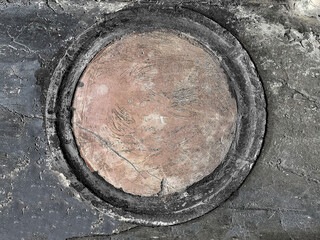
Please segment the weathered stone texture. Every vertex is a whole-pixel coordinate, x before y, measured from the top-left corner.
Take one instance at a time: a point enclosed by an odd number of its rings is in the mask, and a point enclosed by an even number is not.
[[[144,195],[164,194],[181,190],[211,173],[224,158],[232,142],[237,112],[235,99],[230,95],[227,78],[220,66],[218,59],[189,37],[185,36],[180,37],[173,33],[156,31],[128,36],[108,46],[95,57],[88,66],[81,79],[81,83],[76,92],[73,105],[75,109],[73,124],[76,138],[83,157],[91,168],[116,187],[133,194]]]

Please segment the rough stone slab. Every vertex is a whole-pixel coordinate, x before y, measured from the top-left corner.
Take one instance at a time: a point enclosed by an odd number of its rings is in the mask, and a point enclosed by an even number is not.
[[[320,235],[319,182],[319,103],[319,51],[317,47],[320,32],[319,21],[315,18],[307,18],[300,12],[300,17],[294,14],[290,4],[299,1],[241,1],[243,6],[227,7],[218,1],[212,1],[215,6],[210,13],[210,7],[201,10],[237,36],[248,51],[257,67],[265,88],[268,100],[268,125],[266,139],[261,156],[247,180],[239,190],[220,208],[203,217],[186,224],[163,228],[153,228],[141,227],[134,230],[107,237],[119,225],[87,206],[74,196],[68,185],[61,177],[50,170],[50,159],[45,152],[47,148],[41,119],[34,119],[33,115],[41,114],[41,106],[33,105],[32,98],[39,99],[40,95],[45,92],[45,77],[51,67],[42,60],[50,60],[62,53],[70,41],[94,22],[100,9],[112,11],[126,5],[116,1],[110,4],[103,1],[61,1],[49,1],[49,5],[44,1],[0,1],[0,54],[1,64],[5,63],[1,69],[1,103],[6,109],[1,107],[1,136],[0,155],[1,163],[0,196],[0,238],[10,240],[23,239],[62,239],[74,237],[97,236],[106,235],[101,239],[114,239],[162,237],[164,239],[233,239],[315,239]],[[29,95],[14,95],[21,86],[18,77],[31,79],[25,86],[25,92],[30,91]],[[36,89],[34,75],[38,66],[37,74],[41,92]],[[17,64],[19,70],[13,75],[8,66]],[[33,36],[35,28],[38,32],[39,40],[35,42]],[[11,36],[20,38],[15,39],[16,43],[4,32],[8,29]],[[28,67],[29,73],[24,69],[20,72],[20,66]],[[45,40],[49,45],[40,42]],[[51,200],[52,193],[55,198]]]

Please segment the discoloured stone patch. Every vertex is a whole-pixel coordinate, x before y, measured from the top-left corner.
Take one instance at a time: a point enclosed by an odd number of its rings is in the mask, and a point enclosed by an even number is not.
[[[73,106],[76,110],[73,119],[74,133],[82,156],[92,170],[96,171],[110,183],[128,193],[146,196],[154,195],[160,192],[166,194],[182,190],[212,172],[223,159],[231,144],[235,128],[236,112],[236,102],[231,96],[227,82],[227,78],[217,59],[202,48],[198,43],[186,36],[179,36],[174,33],[164,32],[153,32],[128,36],[108,46],[91,61],[80,80],[84,85],[76,90]]]

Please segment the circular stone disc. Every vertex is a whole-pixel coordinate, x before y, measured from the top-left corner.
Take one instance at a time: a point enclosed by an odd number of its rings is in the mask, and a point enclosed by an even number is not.
[[[75,93],[73,103],[75,110],[73,120],[74,135],[82,157],[92,171],[97,171],[106,181],[128,193],[144,196],[150,196],[158,194],[167,194],[183,190],[188,186],[200,180],[212,172],[224,158],[228,151],[234,137],[237,113],[236,101],[230,93],[226,75],[220,65],[219,60],[202,46],[190,37],[172,32],[156,31],[147,33],[132,34],[114,42],[101,51],[87,66],[81,78]]]

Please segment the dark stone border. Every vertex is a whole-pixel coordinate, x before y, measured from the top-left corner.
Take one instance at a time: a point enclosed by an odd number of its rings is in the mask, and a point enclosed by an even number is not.
[[[259,153],[263,140],[266,120],[265,102],[263,89],[250,58],[240,44],[231,34],[214,22],[201,14],[183,8],[175,9],[151,5],[149,6],[126,9],[106,16],[104,20],[94,25],[76,39],[61,59],[52,76],[47,96],[46,109],[46,131],[51,149],[57,163],[61,163],[61,169],[73,186],[80,194],[82,198],[107,214],[117,217],[121,220],[149,225],[171,225],[187,221],[200,216],[215,208],[230,196],[241,184],[249,173]],[[71,124],[73,95],[81,75],[86,66],[95,55],[108,44],[130,33],[162,30],[181,32],[190,35],[219,58],[224,69],[229,79],[230,88],[237,101],[238,112],[237,127],[235,138],[225,159],[214,172],[200,181],[187,188],[184,192],[171,194],[164,197],[142,197],[126,193],[114,187],[97,174],[91,172],[80,155],[74,137]]]

